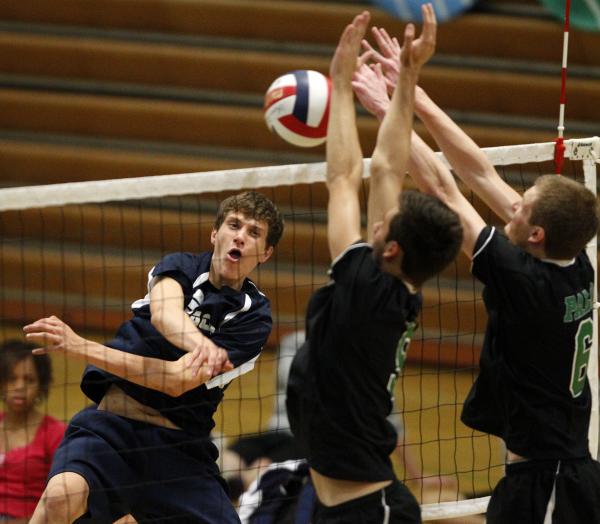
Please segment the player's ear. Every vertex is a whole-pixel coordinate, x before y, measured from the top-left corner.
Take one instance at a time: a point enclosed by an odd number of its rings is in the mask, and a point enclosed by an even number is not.
[[[528,238],[528,242],[529,242],[538,246],[544,243],[545,239],[545,232],[542,226],[532,226],[532,229]]]
[[[259,263],[261,264],[266,262],[271,256],[274,250],[273,246],[268,246],[270,247],[265,248],[263,254],[259,255]]]
[[[217,230],[213,228],[212,233],[211,231],[211,236],[210,240],[212,245],[215,245],[216,240]]]
[[[391,262],[398,258],[398,256],[403,254],[402,248],[400,246],[396,241],[392,240],[385,243],[383,253],[382,255],[385,261]]]

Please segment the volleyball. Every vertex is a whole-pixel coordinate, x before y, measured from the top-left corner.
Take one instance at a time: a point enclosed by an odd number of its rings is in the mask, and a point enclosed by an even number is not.
[[[313,147],[321,144],[326,141],[331,85],[329,78],[319,72],[310,70],[297,70],[285,74],[276,79],[266,91],[264,102],[264,116],[268,128],[287,142],[300,147]]]

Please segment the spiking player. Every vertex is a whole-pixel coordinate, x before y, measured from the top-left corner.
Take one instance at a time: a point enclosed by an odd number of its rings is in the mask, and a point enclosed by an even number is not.
[[[81,390],[98,405],[82,411],[72,419],[54,460],[46,489],[30,522],[42,524],[72,522],[83,515],[99,522],[111,522],[126,514],[132,514],[137,520],[156,519],[185,523],[222,524],[240,522],[227,495],[215,461],[218,453],[208,434],[214,426],[212,417],[223,396],[223,389],[229,381],[252,368],[271,330],[272,324],[269,301],[247,277],[257,265],[268,260],[284,229],[281,215],[271,201],[259,193],[247,192],[226,199],[221,204],[211,236],[214,251],[200,254],[178,253],[164,257],[149,273],[149,295],[133,304],[134,317],[122,325],[113,340],[105,346],[83,339],[56,317],[42,319],[24,328],[27,339],[44,347],[37,352],[60,352],[83,359],[93,365],[85,369]]]
[[[472,261],[472,274],[485,285],[483,297],[488,313],[488,323],[480,361],[480,373],[465,401],[461,419],[467,426],[503,438],[507,448],[506,475],[494,489],[487,512],[487,524],[588,524],[600,522],[600,465],[590,457],[588,438],[591,394],[586,374],[593,329],[594,270],[584,250],[587,243],[598,231],[598,203],[593,193],[571,179],[555,175],[543,175],[521,196],[501,178],[482,150],[417,86],[415,111],[444,153],[456,173],[506,223],[504,233],[486,224],[459,190],[451,173],[417,135],[413,134],[410,173],[423,190],[442,199],[460,215],[464,230],[463,251]],[[355,78],[355,88],[364,105],[376,114],[383,115],[387,109],[386,83],[395,85],[397,73],[393,66],[399,48],[384,30],[374,30],[381,54],[368,46],[362,62],[375,58],[384,68],[363,66]]]
[[[414,496],[395,477],[390,457],[396,446],[394,427],[386,419],[392,409],[395,380],[402,367],[407,344],[412,334],[421,304],[419,289],[425,281],[448,265],[460,249],[462,232],[457,215],[437,199],[414,192],[401,192],[409,155],[415,83],[420,69],[434,51],[436,24],[431,3],[423,7],[425,22],[421,38],[414,40],[414,25],[407,26],[402,60],[403,72],[389,112],[381,126],[372,160],[368,212],[368,243],[361,241],[359,194],[363,162],[357,132],[351,82],[362,38],[369,21],[369,12],[362,12],[343,32],[330,67],[332,91],[327,143],[328,237],[332,261],[331,283],[315,293],[307,306],[306,342],[297,353],[290,372],[287,403],[291,429],[304,448],[319,502],[316,523],[420,523],[420,508]]]

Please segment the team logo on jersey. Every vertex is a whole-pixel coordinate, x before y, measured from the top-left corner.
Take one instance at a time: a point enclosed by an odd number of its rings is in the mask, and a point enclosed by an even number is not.
[[[593,284],[591,284],[589,291],[584,289],[574,295],[570,295],[564,298],[565,312],[563,320],[564,323],[576,321],[587,315],[592,309],[593,303]]]
[[[203,313],[197,310],[189,314],[191,319],[198,328],[206,332],[214,333],[216,329],[211,323],[211,315],[208,313]]]

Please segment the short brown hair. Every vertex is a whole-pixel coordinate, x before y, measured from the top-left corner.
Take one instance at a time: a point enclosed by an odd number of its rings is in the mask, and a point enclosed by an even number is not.
[[[241,212],[244,216],[254,218],[255,220],[267,222],[268,227],[266,240],[267,248],[271,246],[275,247],[279,241],[283,233],[284,225],[283,219],[278,209],[272,201],[262,194],[254,191],[247,191],[227,198],[222,201],[218,210],[215,222],[215,229],[219,229],[228,214],[232,212],[236,213]]]
[[[544,251],[549,258],[562,259],[574,258],[597,233],[599,225],[599,214],[598,203],[595,195],[583,185],[565,176],[553,175],[542,175],[534,182],[538,190],[538,195],[532,205],[530,224],[543,227],[545,234]]]

